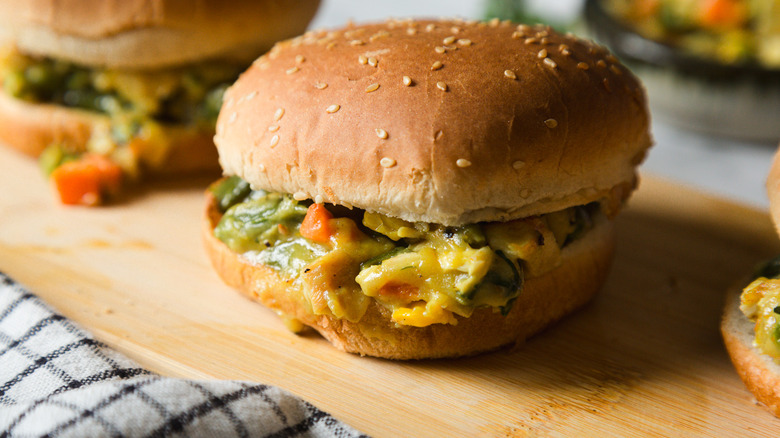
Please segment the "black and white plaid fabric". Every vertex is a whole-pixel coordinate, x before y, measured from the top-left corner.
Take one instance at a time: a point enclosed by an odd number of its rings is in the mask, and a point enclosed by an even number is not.
[[[153,437],[163,436],[274,437],[355,437],[363,435],[306,402],[278,388],[261,384],[235,381],[197,381],[162,377],[146,370],[96,340],[69,320],[53,311],[39,299],[0,272],[0,437],[71,436],[75,437],[108,436]]]

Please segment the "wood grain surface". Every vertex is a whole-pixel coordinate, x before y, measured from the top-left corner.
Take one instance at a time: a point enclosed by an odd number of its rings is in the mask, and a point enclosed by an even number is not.
[[[393,362],[340,353],[316,335],[298,336],[287,331],[274,313],[248,301],[222,284],[209,266],[199,238],[202,193],[209,179],[157,183],[140,188],[121,205],[92,209],[57,206],[34,162],[6,149],[0,150],[0,183],[5,189],[0,202],[0,270],[22,282],[56,309],[143,365],[162,374],[181,377],[253,380],[286,388],[362,431],[376,437],[403,436],[777,436],[780,421],[758,406],[732,369],[717,328],[725,289],[739,281],[757,262],[780,251],[780,245],[766,214],[647,176],[618,221],[618,244],[615,261],[606,288],[589,306],[521,346],[467,359],[408,362]]]

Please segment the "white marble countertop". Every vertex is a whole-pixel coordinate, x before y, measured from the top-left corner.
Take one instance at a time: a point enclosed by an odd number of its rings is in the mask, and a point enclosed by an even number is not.
[[[709,193],[758,208],[765,209],[767,205],[764,183],[777,142],[749,142],[731,138],[715,137],[678,128],[663,120],[663,116],[653,112],[653,132],[655,144],[641,170]],[[392,0],[374,1],[352,0],[323,0],[322,6],[312,24],[311,28],[325,28],[338,27],[351,19],[356,22],[381,20],[391,17],[450,17],[483,18],[484,0]],[[548,6],[557,4],[559,11],[579,0],[548,0]]]

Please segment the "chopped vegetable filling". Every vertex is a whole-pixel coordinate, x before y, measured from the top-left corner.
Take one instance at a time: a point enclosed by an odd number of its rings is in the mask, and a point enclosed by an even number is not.
[[[97,113],[108,116],[108,123],[96,125],[87,144],[52,144],[41,156],[41,166],[46,176],[61,176],[53,172],[59,167],[82,159],[88,162],[77,166],[83,169],[87,168],[95,155],[102,155],[117,166],[123,175],[122,181],[136,179],[144,168],[158,168],[163,164],[168,153],[170,140],[165,136],[163,126],[169,124],[185,126],[192,130],[212,132],[221,104],[224,91],[246,66],[222,62],[197,64],[178,68],[153,71],[122,71],[110,69],[89,68],[58,60],[26,56],[11,48],[6,48],[0,55],[0,80],[4,92],[16,98],[30,102],[53,104]],[[87,185],[69,186],[85,180],[81,178],[60,178],[55,182],[62,203],[94,205],[95,199],[99,203],[105,195],[118,189],[104,190],[106,185],[95,185],[87,196],[63,196],[63,194],[86,190]],[[68,164],[70,175],[75,165]]]
[[[506,314],[520,293],[526,275],[539,276],[559,265],[561,249],[592,227],[592,217],[600,208],[598,204],[574,207],[555,213],[503,223],[484,223],[453,227],[422,223],[413,223],[379,214],[306,201],[296,201],[289,195],[249,190],[246,182],[237,177],[230,177],[212,185],[211,190],[224,214],[214,231],[216,237],[249,260],[270,266],[299,285],[301,298],[315,314],[329,315],[354,321],[360,320],[372,300],[389,309],[396,324],[421,327],[439,323],[457,324],[456,315],[468,318],[477,308],[490,308]]]

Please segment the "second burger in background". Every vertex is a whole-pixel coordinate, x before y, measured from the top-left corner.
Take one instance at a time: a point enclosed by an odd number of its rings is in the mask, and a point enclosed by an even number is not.
[[[549,29],[499,22],[390,20],[386,23],[315,32],[279,44],[255,63],[228,91],[218,120],[216,142],[227,179],[215,184],[209,196],[203,235],[214,266],[226,282],[278,312],[295,329],[311,326],[340,349],[364,355],[403,359],[463,356],[483,352],[526,339],[587,302],[603,286],[613,249],[612,220],[636,186],[636,169],[651,144],[645,94],[635,77],[602,47]]]
[[[0,54],[0,142],[34,156],[40,156],[45,173],[50,174],[62,202],[69,204],[97,204],[109,192],[116,191],[123,180],[134,180],[143,174],[163,176],[218,169],[213,141],[214,125],[224,91],[252,61],[278,41],[302,33],[318,9],[319,0],[199,1],[82,0],[19,2],[0,0],[0,39],[4,44]]]

